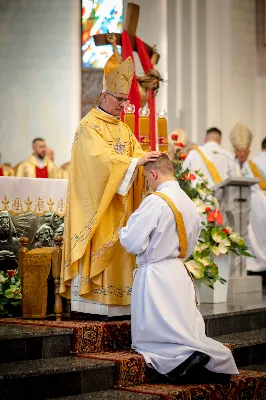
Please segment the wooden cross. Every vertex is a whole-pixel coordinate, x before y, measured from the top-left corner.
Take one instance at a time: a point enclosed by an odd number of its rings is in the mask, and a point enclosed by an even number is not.
[[[125,20],[123,25],[123,29],[128,32],[132,47],[133,51],[137,51],[136,46],[135,37],[138,23],[140,6],[133,3],[128,3],[128,6]],[[97,46],[107,45],[111,43],[107,41],[106,34],[98,34],[93,36],[96,47]],[[155,65],[159,61],[160,55],[156,52],[155,48],[154,48],[143,42],[150,58],[154,55],[153,59]],[[116,37],[116,44],[121,45],[121,33],[115,33]]]

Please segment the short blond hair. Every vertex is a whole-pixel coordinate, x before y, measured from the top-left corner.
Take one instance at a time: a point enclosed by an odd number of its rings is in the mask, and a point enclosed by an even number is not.
[[[162,153],[155,161],[151,161],[147,162],[144,166],[144,171],[149,172],[152,170],[154,170],[158,171],[164,175],[174,174],[174,168],[173,163],[170,159],[166,153]]]

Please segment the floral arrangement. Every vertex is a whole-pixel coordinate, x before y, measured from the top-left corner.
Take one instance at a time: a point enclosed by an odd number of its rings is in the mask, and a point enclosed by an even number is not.
[[[15,308],[21,305],[22,294],[21,291],[21,280],[16,270],[7,270],[7,272],[0,271],[0,317],[9,317],[13,315]]]
[[[218,266],[213,260],[214,256],[220,256],[231,252],[239,256],[252,256],[249,252],[244,240],[238,233],[234,232],[230,226],[223,227],[223,216],[219,208],[218,202],[214,195],[213,191],[209,187],[208,178],[198,170],[192,173],[188,170],[183,170],[183,162],[186,158],[186,154],[182,154],[181,149],[185,147],[176,142],[175,149],[175,153],[173,161],[175,168],[175,177],[179,182],[180,186],[193,201],[202,217],[202,227],[199,240],[192,255],[186,263],[186,265],[192,275],[203,283],[212,288],[215,283],[218,279],[221,283],[225,283],[225,280],[219,276]],[[197,180],[197,184],[193,185],[192,182]],[[172,138],[175,143],[178,138]]]

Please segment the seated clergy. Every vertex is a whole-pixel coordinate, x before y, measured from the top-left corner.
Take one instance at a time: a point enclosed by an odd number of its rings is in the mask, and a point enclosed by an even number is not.
[[[17,169],[16,176],[19,177],[44,178],[58,178],[58,172],[56,167],[52,161],[46,156],[46,144],[43,138],[35,138],[32,143],[33,153],[28,159],[20,163]]]
[[[197,307],[195,290],[192,278],[186,267],[184,262],[191,254],[199,238],[201,223],[200,217],[194,204],[180,187],[178,182],[174,180],[172,163],[166,154],[162,154],[156,161],[148,162],[144,167],[144,174],[150,186],[155,192],[144,199],[140,206],[130,217],[126,226],[120,230],[120,240],[122,245],[129,253],[137,255],[137,264],[132,291],[131,315],[132,347],[139,353],[143,355],[148,366],[152,367],[165,376],[168,381],[174,383],[197,382],[201,383],[214,382],[227,382],[231,376],[238,373],[231,351],[222,344],[210,338],[206,337],[204,320]]]
[[[14,171],[9,164],[2,164],[1,159],[2,159],[1,154],[0,152],[0,176],[14,176]]]
[[[0,176],[14,176],[14,170],[8,165],[4,164],[0,164]]]
[[[221,147],[222,133],[218,128],[213,127],[207,130],[204,145],[198,147],[194,145],[194,149],[190,151],[186,159],[183,164],[183,169],[198,170],[202,173],[207,176],[211,187],[212,186],[219,183],[229,177],[237,175],[237,165],[233,158],[232,154]]]
[[[252,158],[253,163],[255,163],[256,164],[264,179],[265,181],[266,179],[266,139],[265,137],[262,141],[261,146],[261,151],[259,154]]]

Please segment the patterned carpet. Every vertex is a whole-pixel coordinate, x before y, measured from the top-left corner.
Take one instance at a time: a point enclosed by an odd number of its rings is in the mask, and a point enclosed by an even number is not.
[[[73,329],[73,350],[81,357],[115,361],[116,365],[116,387],[123,390],[140,393],[158,395],[164,400],[262,400],[266,400],[266,374],[261,372],[245,370],[240,371],[240,375],[234,378],[229,384],[223,385],[192,385],[176,386],[158,383],[161,381],[157,372],[147,367],[143,357],[130,349],[131,340],[130,333],[130,321],[97,322],[89,321],[64,321],[60,322],[44,320],[24,320],[20,318],[7,318],[5,319],[0,319],[0,324],[17,324],[69,328]],[[233,352],[233,346],[229,344],[227,345]]]
[[[0,324],[17,324],[28,325],[45,326],[61,328],[68,328],[73,329],[74,340],[73,341],[73,351],[82,354],[87,354],[93,352],[98,352],[102,350],[107,351],[119,349],[127,349],[131,347],[130,321],[97,322],[93,321],[86,321],[82,322],[78,321],[60,321],[38,320],[27,320],[20,318],[5,318],[0,320]]]
[[[125,387],[119,389],[122,390],[146,394],[160,395],[163,400],[266,400],[266,374],[259,372],[241,370],[239,375],[231,380],[228,384],[222,385],[218,384],[202,385],[190,385],[178,386],[162,384],[145,384],[137,386]]]

